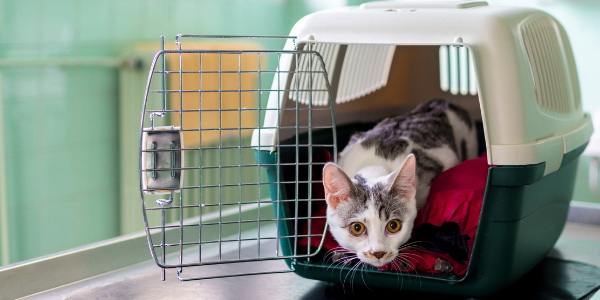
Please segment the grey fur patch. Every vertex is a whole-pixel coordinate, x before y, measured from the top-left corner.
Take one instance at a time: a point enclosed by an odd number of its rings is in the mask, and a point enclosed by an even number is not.
[[[446,113],[451,108],[460,118],[472,127],[472,124],[467,111],[442,99],[435,99],[431,101],[423,103],[408,114],[384,119],[372,129],[366,132],[356,134],[350,139],[356,141],[362,138],[361,145],[366,148],[376,147],[376,154],[388,160],[392,160],[402,154],[412,142],[424,149],[429,149],[447,146],[451,149],[459,156],[457,145],[455,145],[453,127],[450,123]]]
[[[382,183],[378,183],[372,186],[368,186],[364,177],[357,175],[354,178],[356,182],[354,184],[356,188],[348,200],[338,205],[336,211],[343,224],[349,225],[351,220],[369,208],[369,204],[373,204],[374,209],[378,212],[380,219],[384,220],[395,219],[403,220],[408,212],[406,204],[396,192],[387,185]]]
[[[355,144],[357,142],[365,136],[365,132],[359,132],[352,134],[347,145],[348,146]]]
[[[416,170],[416,175],[421,181],[430,185],[435,178],[443,171],[443,165],[437,160],[427,155],[423,150],[419,149],[413,149],[413,154],[415,155],[416,161],[418,167]]]
[[[337,215],[343,222],[347,226],[350,222],[349,220],[367,209],[368,191],[368,187],[366,184],[366,179],[358,174],[355,178],[357,182],[353,184],[355,188],[353,189],[347,200],[342,202],[337,206],[336,211]]]
[[[381,220],[388,220],[396,218],[399,219],[404,219],[408,211],[406,204],[396,192],[395,190],[390,188],[390,186],[381,183],[377,183],[371,188],[370,193],[372,201],[373,201],[374,207],[378,212]]]
[[[460,158],[462,162],[468,158],[467,141],[464,139],[462,139],[461,142],[461,156]]]
[[[361,175],[360,174],[356,174],[354,177],[354,179],[359,183],[356,185],[365,186],[366,186],[366,182],[367,182],[366,178],[365,178]]]
[[[454,104],[448,102],[448,108],[454,112],[466,125],[467,123],[468,128],[471,129],[474,125],[468,111]]]

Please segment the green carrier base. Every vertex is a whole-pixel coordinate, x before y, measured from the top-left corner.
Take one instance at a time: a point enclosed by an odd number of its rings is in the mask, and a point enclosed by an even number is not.
[[[303,258],[294,260],[288,259],[288,264],[299,275],[306,278],[341,283],[345,281],[350,284],[364,284],[370,287],[396,288],[409,291],[419,291],[478,297],[491,295],[512,284],[539,263],[553,247],[560,235],[566,222],[570,202],[573,192],[578,160],[586,145],[565,154],[559,170],[543,177],[545,164],[518,166],[491,166],[488,170],[488,177],[479,224],[467,272],[465,276],[439,275],[379,271],[375,269],[365,269],[352,276],[352,266],[329,265],[319,260],[319,255],[310,259]],[[285,161],[285,154],[280,155],[276,152],[257,151],[257,159],[263,164],[270,164],[266,169],[270,182],[288,182],[294,179],[286,178],[286,172],[277,169],[277,163]],[[273,200],[290,198],[286,191],[286,184],[270,184],[270,193]],[[290,216],[295,209],[289,205],[274,205],[276,212],[284,216]],[[293,239],[281,239],[282,249],[285,255],[291,255],[293,251]],[[280,232],[287,237],[294,228],[289,221],[279,223]],[[341,131],[341,127],[338,131],[338,141]]]

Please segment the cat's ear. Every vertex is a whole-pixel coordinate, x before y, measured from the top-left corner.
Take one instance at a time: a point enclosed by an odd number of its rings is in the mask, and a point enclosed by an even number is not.
[[[324,166],[323,173],[323,183],[325,191],[325,197],[328,205],[334,209],[335,209],[339,203],[348,199],[352,192],[354,191],[355,187],[348,176],[335,163],[329,163]]]
[[[390,192],[394,192],[401,198],[412,200],[414,199],[416,192],[415,180],[416,164],[416,159],[414,155],[410,154],[405,160],[400,169],[396,171],[393,175],[391,184],[390,188]]]

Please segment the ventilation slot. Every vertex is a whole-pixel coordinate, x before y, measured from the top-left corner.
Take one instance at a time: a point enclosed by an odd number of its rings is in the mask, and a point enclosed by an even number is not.
[[[344,61],[339,79],[336,100],[337,103],[341,103],[348,102],[366,95],[386,86],[394,53],[395,46],[383,45],[349,45],[346,51]]]
[[[318,53],[322,56],[325,67],[324,72],[318,55],[306,53],[304,54],[299,54],[296,58],[295,72],[290,85],[290,99],[297,101],[308,106],[312,100],[312,105],[321,106],[325,106],[329,104],[329,94],[327,84],[325,79],[327,74],[327,79],[331,82],[332,77],[340,48],[339,44],[324,43],[308,44],[304,50],[310,51],[314,51]]]
[[[471,54],[469,49],[465,47],[447,46],[440,46],[439,51],[440,73],[440,87],[444,92],[448,92],[454,95],[477,95],[477,83],[475,69]]]
[[[557,116],[568,114],[572,111],[571,100],[573,98],[572,83],[563,58],[562,44],[560,40],[560,33],[554,20],[545,16],[536,16],[521,25],[520,31],[531,65],[535,86],[537,102],[542,111],[550,115]]]
[[[326,43],[316,43],[307,46],[307,50],[312,50],[317,52],[322,56],[331,88],[336,91],[335,95],[336,103],[342,103],[351,101],[371,93],[386,86],[395,49],[394,45],[345,45]],[[328,100],[329,94],[323,90],[327,89],[325,78],[319,73],[310,70],[319,67],[315,64],[320,63],[316,55],[299,55],[296,61],[295,70],[290,87],[290,99],[294,100],[306,105],[312,100],[312,105],[324,106],[329,104]]]

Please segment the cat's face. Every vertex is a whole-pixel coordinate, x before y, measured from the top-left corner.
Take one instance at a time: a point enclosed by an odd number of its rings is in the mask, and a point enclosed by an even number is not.
[[[347,250],[356,254],[361,261],[377,267],[383,266],[393,261],[398,254],[400,247],[409,240],[417,211],[415,197],[415,159],[411,154],[400,169],[388,175],[376,178],[364,178],[360,174],[351,179],[336,165],[332,163],[325,165],[323,172],[323,180],[328,207],[327,212],[327,219],[331,233],[338,243]]]

